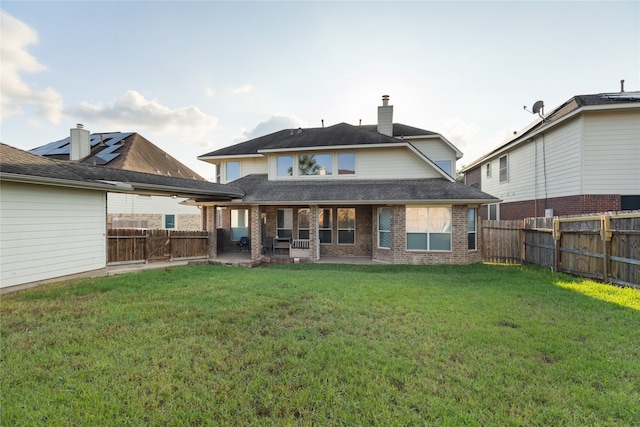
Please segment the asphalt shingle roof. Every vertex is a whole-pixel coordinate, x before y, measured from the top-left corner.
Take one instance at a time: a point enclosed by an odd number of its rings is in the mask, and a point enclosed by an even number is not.
[[[242,202],[251,203],[324,202],[353,202],[358,203],[422,201],[426,202],[435,201],[477,201],[481,204],[499,200],[492,196],[459,182],[451,182],[445,179],[436,178],[393,180],[339,180],[335,179],[327,180],[295,180],[269,181],[266,174],[247,175],[233,182],[235,186],[239,187],[245,194]]]
[[[86,165],[103,166],[112,168],[185,178],[190,179],[205,180],[204,178],[136,132],[123,133],[119,132],[112,133],[93,133],[90,138],[91,150],[90,155],[78,162]],[[70,160],[70,136],[66,138],[29,150],[30,153],[37,154],[48,158],[62,160]]]
[[[134,184],[136,188],[145,189],[155,189],[160,193],[164,191],[190,197],[202,195],[218,195],[223,198],[228,199],[242,195],[242,191],[235,185],[226,185],[202,181],[105,167],[80,164],[71,162],[46,158],[0,143],[0,173],[5,174],[22,175],[26,177],[37,177],[81,183],[98,183],[106,181]]]
[[[198,157],[232,156],[237,155],[253,155],[258,154],[260,150],[271,150],[293,148],[306,148],[336,146],[344,146],[378,144],[399,144],[400,140],[379,133],[369,126],[355,126],[344,123],[340,123],[329,127],[283,130],[211,152]]]

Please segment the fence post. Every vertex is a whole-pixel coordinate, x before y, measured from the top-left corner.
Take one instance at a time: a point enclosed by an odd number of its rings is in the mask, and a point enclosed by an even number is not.
[[[555,245],[554,267],[554,271],[558,271],[558,268],[561,261],[561,238],[560,223],[559,218],[555,217],[553,219],[553,236]]]
[[[611,244],[612,234],[610,224],[610,215],[602,215],[600,221],[600,230],[601,238],[603,246],[603,282],[608,282],[609,277],[611,248]]]
[[[526,259],[526,247],[525,243],[526,239],[525,224],[523,219],[519,220],[518,221],[518,235],[520,250],[520,264],[524,263]]]

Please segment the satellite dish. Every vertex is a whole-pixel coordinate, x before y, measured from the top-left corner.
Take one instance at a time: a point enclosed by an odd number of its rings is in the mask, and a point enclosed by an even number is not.
[[[541,112],[544,106],[544,104],[542,100],[536,101],[532,108],[533,113],[536,114],[542,114]]]

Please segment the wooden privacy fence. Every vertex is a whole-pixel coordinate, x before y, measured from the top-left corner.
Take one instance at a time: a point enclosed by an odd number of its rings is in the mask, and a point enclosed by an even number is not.
[[[170,261],[182,259],[208,258],[209,234],[205,231],[182,231],[139,229],[110,229],[108,233],[108,263],[147,262]]]
[[[553,218],[529,218],[518,221],[482,221],[482,251],[483,261],[512,264],[527,263],[553,268],[558,271],[627,286],[640,287],[640,212],[613,214],[597,214],[588,216]]]

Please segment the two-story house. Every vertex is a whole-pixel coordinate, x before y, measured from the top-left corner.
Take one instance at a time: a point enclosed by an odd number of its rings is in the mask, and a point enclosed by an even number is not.
[[[69,137],[29,150],[34,154],[53,159],[69,161],[80,164],[162,175],[172,177],[205,181],[201,176],[136,132],[123,132],[91,133],[80,124],[75,128],[71,128]],[[109,193],[107,207],[108,212],[107,219],[108,228],[141,228],[187,230],[202,230],[201,213],[197,207],[183,205],[181,199],[140,194]]]
[[[355,126],[344,123],[319,128],[287,129],[204,154],[199,159],[216,165],[220,183],[229,184],[245,195],[230,202],[202,199],[191,201],[204,207],[208,229],[219,228],[217,252],[236,250],[238,245],[248,240],[252,259],[276,255],[305,258],[316,261],[324,257],[367,257],[381,262],[419,264],[479,262],[477,212],[479,205],[498,202],[497,198],[456,181],[451,175],[462,153],[440,134],[392,122],[393,108],[386,95],[378,111],[378,125]]]
[[[640,209],[640,92],[624,92],[619,92],[575,96],[545,115],[540,111],[541,118],[508,141],[463,168],[466,183],[500,198],[503,202],[486,204],[481,210],[482,219],[518,219],[537,216],[557,216],[599,212]]]

